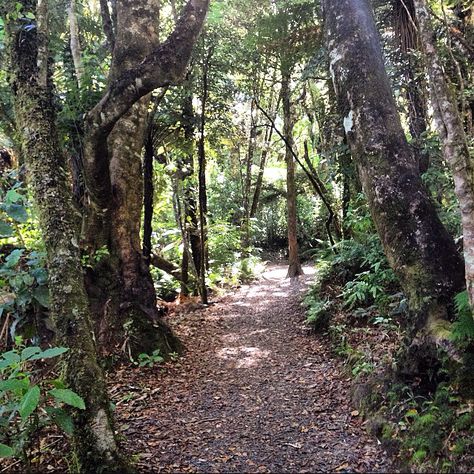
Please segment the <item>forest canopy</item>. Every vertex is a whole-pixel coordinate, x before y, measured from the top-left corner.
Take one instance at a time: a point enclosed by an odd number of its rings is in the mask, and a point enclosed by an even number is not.
[[[303,312],[306,348],[316,339],[343,360],[353,380],[355,409],[401,465],[422,473],[473,469],[474,417],[472,411],[474,391],[474,174],[474,4],[466,0],[2,0],[0,14],[0,460],[8,469],[41,470],[49,463],[64,471],[65,450],[55,447],[42,458],[37,448],[52,436],[65,437],[75,460],[66,468],[72,472],[142,472],[119,436],[111,403],[111,386],[127,366],[142,381],[153,367],[170,367],[192,357],[200,336],[213,334],[213,306],[253,285],[261,285],[273,264],[282,266],[296,306],[285,309],[292,331],[300,327]],[[269,316],[278,287],[262,287],[270,302],[249,299],[249,306],[267,304]],[[202,333],[193,340],[192,320],[202,316]],[[237,310],[244,324],[254,324],[245,309]],[[278,342],[280,322],[273,321]],[[299,284],[306,291],[302,304]],[[232,466],[218,465],[219,473]]]

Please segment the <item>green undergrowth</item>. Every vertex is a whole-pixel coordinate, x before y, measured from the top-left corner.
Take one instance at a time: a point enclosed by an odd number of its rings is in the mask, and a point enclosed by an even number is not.
[[[401,469],[417,472],[469,472],[474,466],[474,403],[465,398],[463,384],[470,384],[474,378],[474,360],[465,359],[465,376],[453,376],[452,363],[440,352],[440,366],[410,381],[399,379],[394,372],[397,362],[397,355],[404,336],[402,329],[408,312],[407,302],[385,258],[378,240],[374,235],[364,240],[344,241],[338,244],[337,254],[323,253],[318,258],[317,279],[304,300],[307,317],[306,323],[315,331],[323,334],[330,339],[334,352],[344,360],[348,374],[353,377],[353,402],[366,418],[366,426],[394,456]],[[474,343],[474,322],[465,291],[456,297],[454,303],[456,317],[451,327],[451,341],[460,352],[471,354]]]

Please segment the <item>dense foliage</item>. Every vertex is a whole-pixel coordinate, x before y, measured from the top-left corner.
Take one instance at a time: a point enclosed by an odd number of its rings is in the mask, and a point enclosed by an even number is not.
[[[321,4],[312,0],[212,0],[203,31],[190,36],[188,67],[133,100],[96,144],[89,147],[107,114],[93,115],[112,96],[118,104],[126,87],[116,78],[128,77],[142,59],[141,45],[127,44],[125,16],[129,14],[132,34],[137,11],[127,12],[124,2],[67,1],[50,1],[47,17],[35,1],[7,2],[0,7],[0,345],[3,352],[0,362],[0,457],[21,457],[27,466],[40,429],[56,423],[69,434],[75,430],[64,404],[83,410],[87,403],[60,378],[51,380],[32,361],[58,356],[67,350],[55,347],[71,334],[64,320],[58,320],[57,296],[47,274],[65,255],[61,244],[51,243],[47,234],[54,226],[44,218],[44,200],[37,193],[41,183],[54,193],[59,184],[49,176],[32,176],[29,145],[36,136],[18,122],[23,104],[18,96],[23,74],[13,60],[21,57],[17,34],[34,34],[39,59],[46,49],[46,80],[38,96],[48,112],[61,156],[56,156],[71,202],[72,245],[80,257],[77,266],[91,316],[90,347],[114,361],[122,359],[146,368],[178,356],[179,345],[159,322],[168,302],[192,300],[207,305],[208,297],[257,277],[266,261],[294,259],[293,236],[297,236],[296,258],[316,264],[317,279],[305,299],[308,327],[329,334],[337,352],[347,358],[351,373],[357,380],[387,387],[379,399],[366,402],[367,415],[382,419],[374,431],[419,468],[446,471],[467,467],[474,436],[472,409],[467,401],[474,394],[473,367],[474,328],[468,257],[465,261],[468,288],[439,296],[407,291],[410,275],[386,233],[380,216],[399,213],[395,208],[378,209],[368,197],[366,161],[358,159],[352,139],[356,125],[353,113],[341,109],[333,65],[341,58],[327,51]],[[448,238],[468,255],[468,221],[459,187],[459,170],[470,166],[451,166],[449,129],[436,102],[435,79],[423,46],[419,0],[379,0],[372,2],[390,84],[411,156]],[[436,48],[452,103],[460,121],[471,161],[474,153],[474,6],[465,0],[427,2]],[[151,1],[142,1],[156,16],[147,15],[150,48],[163,54],[159,42],[185,58],[179,46],[180,11],[187,12],[182,1],[164,0],[159,7]],[[419,372],[406,375],[403,352],[419,334],[432,334],[435,345],[418,348]],[[428,314],[432,304],[441,305],[445,315],[434,327]],[[420,287],[426,281],[416,261],[411,274]],[[150,337],[150,326],[163,331],[164,339]],[[389,342],[390,350],[379,359],[381,340]],[[133,87],[138,91],[146,81],[137,76]],[[416,249],[402,249],[411,263]],[[103,143],[103,155],[90,157]],[[296,216],[291,217],[292,202],[296,205]]]

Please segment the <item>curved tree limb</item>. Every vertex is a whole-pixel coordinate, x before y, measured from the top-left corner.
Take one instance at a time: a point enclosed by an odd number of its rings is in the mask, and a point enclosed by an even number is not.
[[[107,139],[115,124],[138,100],[157,88],[179,83],[183,79],[195,43],[201,31],[207,11],[209,0],[189,0],[171,35],[139,64],[110,83],[104,95],[97,105],[87,115],[85,121],[85,136],[84,159],[86,182],[93,212],[100,213],[107,209],[110,201],[111,186],[109,172],[109,161],[107,145]]]

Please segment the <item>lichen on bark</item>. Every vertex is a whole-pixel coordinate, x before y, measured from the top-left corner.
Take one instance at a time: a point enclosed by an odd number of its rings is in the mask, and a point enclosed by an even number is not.
[[[43,0],[42,9],[37,8],[36,0],[21,0],[22,11],[36,13],[36,20],[28,20],[31,24],[12,22],[8,24],[12,90],[14,99],[16,125],[21,142],[22,154],[27,166],[29,182],[32,190],[47,254],[51,303],[50,312],[56,327],[58,343],[70,348],[65,357],[65,378],[70,387],[84,399],[87,409],[74,411],[74,445],[82,472],[129,472],[129,465],[122,457],[116,444],[103,372],[99,366],[97,360],[87,295],[85,289],[72,198],[68,183],[65,163],[57,134],[50,75],[46,66],[46,78],[41,68],[48,64],[48,33],[44,16],[47,12],[47,5]]]
[[[368,199],[369,207],[389,263],[399,278],[403,288],[409,299],[412,317],[408,325],[412,343],[421,333],[426,341],[431,337],[427,323],[432,317],[445,318],[453,295],[463,287],[463,267],[452,238],[441,223],[422,183],[417,162],[407,142],[400,120],[384,65],[379,39],[370,5],[368,0],[341,0],[337,2],[327,0],[323,2],[326,29],[326,39],[341,116],[346,118],[352,112],[351,128],[347,132],[348,143],[357,166],[363,189]],[[430,342],[437,344],[434,337]]]

